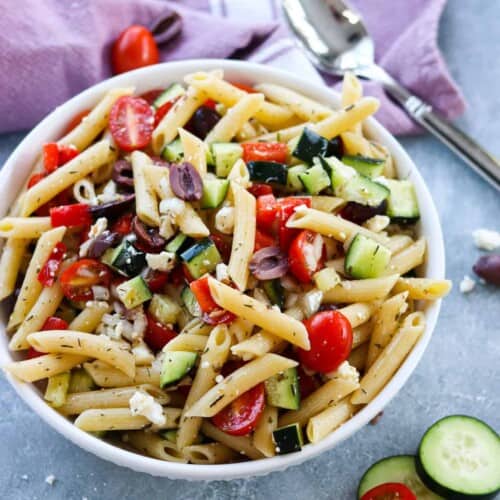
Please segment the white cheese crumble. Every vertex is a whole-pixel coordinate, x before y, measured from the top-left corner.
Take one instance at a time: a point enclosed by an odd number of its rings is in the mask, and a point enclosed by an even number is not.
[[[317,289],[313,289],[305,294],[302,298],[302,307],[306,316],[307,317],[311,316],[319,310],[323,297],[323,292]]]
[[[340,364],[338,368],[334,371],[326,374],[326,377],[330,379],[339,378],[352,381],[355,383],[359,383],[360,376],[358,370],[354,366],[350,365],[348,361],[344,361],[344,362]]]
[[[175,265],[176,261],[176,257],[175,253],[164,251],[157,254],[146,253],[146,261],[149,267],[154,270],[162,271],[167,272],[173,269]]]
[[[155,357],[153,353],[146,343],[142,340],[138,340],[132,347],[132,353],[135,359],[135,364],[139,366],[151,365],[155,359]]]
[[[56,478],[52,473],[45,478],[45,482],[50,485],[53,485],[56,480]]]
[[[201,368],[206,369],[210,367],[210,362],[206,360],[205,360],[200,364]]]
[[[462,293],[470,293],[475,287],[475,281],[468,276],[466,274],[463,279],[460,283],[459,288]]]
[[[170,197],[172,198],[165,199],[160,202],[159,209],[160,213],[165,215],[169,217],[172,222],[176,222],[178,216],[184,211],[185,207],[185,202],[177,197]]]
[[[485,229],[481,228],[476,230],[472,233],[475,245],[479,248],[490,251],[494,250],[500,247],[500,232],[493,230]]]
[[[105,301],[109,300],[110,296],[108,288],[101,286],[95,285],[91,287],[95,302],[96,301]]]
[[[98,201],[103,204],[120,200],[124,197],[117,192],[117,187],[116,183],[112,180],[107,182],[107,183],[101,193],[97,195]]]
[[[234,227],[234,207],[224,206],[217,213],[215,217],[215,228],[219,231],[225,234],[232,234]]]
[[[223,263],[218,263],[220,264],[217,264],[215,269],[216,279],[221,282],[229,280],[228,267],[227,265]]]
[[[129,406],[133,415],[141,415],[145,417],[154,424],[159,425],[164,425],[166,421],[162,406],[150,395],[142,391],[136,391],[130,399],[129,402]]]
[[[363,226],[372,231],[377,233],[382,231],[387,228],[390,223],[390,218],[385,215],[375,215],[369,219],[364,222]]]
[[[107,218],[103,217],[97,219],[97,221],[89,228],[88,238],[85,242],[81,244],[79,251],[79,256],[84,257],[86,256],[90,247],[95,239],[104,232],[107,228],[108,223]]]
[[[222,382],[224,379],[223,375],[219,374],[215,377],[215,381],[217,384]]]

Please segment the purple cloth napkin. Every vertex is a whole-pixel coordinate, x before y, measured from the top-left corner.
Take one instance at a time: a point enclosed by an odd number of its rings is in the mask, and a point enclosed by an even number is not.
[[[253,9],[256,13],[268,2],[272,3],[272,16],[265,20],[260,16],[248,16],[248,8],[243,16],[234,16],[227,10],[234,10],[234,0],[212,0],[211,5],[218,2],[222,5],[218,12],[228,17],[211,15],[208,0],[163,1],[158,0],[3,0],[0,21],[0,87],[3,91],[0,97],[0,132],[30,128],[55,107],[89,86],[110,76],[109,55],[111,43],[124,28],[134,23],[152,27],[160,20],[167,20],[167,29],[162,35],[161,58],[165,61],[194,58],[225,58],[239,54],[254,55],[289,34],[284,26],[276,30],[280,12],[273,0],[254,0]],[[361,11],[376,42],[378,61],[405,86],[431,103],[448,118],[454,118],[464,110],[464,102],[460,92],[449,75],[436,43],[439,19],[447,0],[352,0],[353,5]],[[365,91],[382,99],[383,105],[377,116],[392,132],[402,134],[413,133],[418,129],[404,112],[386,98],[382,90],[374,84],[366,83]],[[272,54],[267,62],[273,65]]]

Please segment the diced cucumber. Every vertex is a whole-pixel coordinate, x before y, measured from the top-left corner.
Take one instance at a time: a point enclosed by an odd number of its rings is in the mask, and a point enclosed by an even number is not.
[[[262,287],[264,290],[267,296],[273,305],[277,305],[281,309],[283,309],[285,300],[284,294],[284,290],[279,279],[275,279],[271,280],[267,280],[262,283]]]
[[[118,296],[127,309],[131,309],[151,299],[152,295],[144,279],[140,276],[137,276],[117,286],[117,292]]]
[[[310,129],[305,127],[296,144],[290,144],[293,156],[305,162],[311,166],[315,157],[325,156],[327,153],[329,144],[328,140]]]
[[[181,294],[181,298],[186,308],[191,315],[197,317],[201,317],[202,313],[200,306],[196,298],[191,290],[189,286],[185,286]]]
[[[309,194],[314,195],[318,194],[324,189],[330,186],[330,179],[327,172],[325,170],[320,164],[316,164],[305,172],[298,175],[300,180],[303,184],[305,189]]]
[[[389,190],[383,185],[373,181],[368,178],[361,175],[358,176],[349,180],[340,190],[339,196],[346,200],[373,207],[378,207],[389,197]]]
[[[269,183],[273,183],[283,185],[287,185],[287,166],[282,163],[269,161],[249,161],[247,165],[250,177],[250,180],[258,182]]]
[[[273,431],[273,439],[276,445],[276,452],[280,455],[299,451],[302,449],[303,443],[303,436],[301,427],[297,422],[277,429]]]
[[[154,100],[153,105],[157,109],[169,101],[175,98],[185,94],[185,89],[178,83],[173,83]]]
[[[172,299],[166,295],[160,294],[154,294],[151,300],[148,310],[159,322],[165,325],[170,324],[175,324],[178,316],[181,312],[181,307]]]
[[[160,376],[160,385],[162,388],[179,381],[187,375],[191,371],[195,364],[197,359],[197,353],[182,351],[165,351]]]
[[[367,177],[372,178],[382,175],[384,168],[385,164],[385,160],[381,159],[367,157],[359,155],[347,155],[342,157],[342,163],[352,167],[359,173]]]
[[[298,377],[296,368],[292,367],[267,379],[265,382],[265,390],[268,404],[280,408],[292,410],[297,410],[300,406],[300,391]]]
[[[49,402],[52,407],[56,408],[62,406],[65,402],[70,382],[70,372],[65,372],[49,377],[46,389],[44,396],[44,399]]]
[[[180,137],[168,144],[166,144],[161,152],[161,157],[166,160],[170,162],[177,163],[182,162],[184,157],[184,153],[182,143]]]
[[[325,268],[317,272],[313,275],[313,279],[317,287],[320,291],[325,292],[335,287],[341,280],[340,276],[334,268],[326,267]]]
[[[356,279],[361,279],[376,278],[382,275],[389,263],[391,258],[391,254],[390,250],[373,239],[362,234],[358,233],[351,242],[345,256],[345,272],[350,276]]]
[[[389,195],[387,201],[387,209],[386,214],[396,222],[405,223],[412,223],[417,221],[420,216],[419,206],[413,183],[408,180],[400,180],[381,178],[377,178],[377,182],[383,185],[389,189]]]
[[[202,208],[215,208],[222,204],[226,197],[228,191],[229,183],[228,179],[207,179],[203,181],[203,192],[202,197],[200,203]]]
[[[287,173],[287,187],[291,190],[297,192],[301,192],[304,190],[304,186],[302,182],[299,177],[299,175],[307,171],[307,167],[302,164],[291,167],[289,167]]]
[[[340,189],[350,180],[357,177],[359,175],[354,168],[345,165],[335,157],[324,158],[320,157],[320,162],[323,167],[330,175],[331,185],[335,195],[339,196]]]
[[[218,263],[222,262],[221,256],[215,245],[211,239],[205,238],[189,248],[180,254],[180,258],[184,261],[187,268],[193,278],[196,279],[207,273],[209,273],[213,271]]]
[[[215,172],[218,177],[227,177],[236,161],[242,158],[243,150],[241,145],[236,143],[213,143],[211,146],[211,151],[213,159],[213,163],[215,166]]]
[[[68,393],[72,393],[87,392],[93,390],[96,386],[93,380],[87,372],[82,368],[78,368],[72,370],[69,384]]]
[[[191,246],[195,242],[192,238],[182,233],[178,233],[167,245],[165,249],[168,252],[174,253],[178,255]]]
[[[146,265],[145,253],[135,248],[129,241],[125,240],[120,246],[116,248],[112,255],[110,254],[111,266],[123,275],[130,277],[138,275]]]
[[[178,430],[176,429],[172,429],[168,430],[161,432],[161,435],[167,440],[173,443],[176,443],[178,434]]]
[[[410,455],[400,455],[385,458],[377,462],[370,467],[361,478],[358,488],[357,497],[359,500],[368,491],[377,486],[388,482],[405,484],[416,496],[417,500],[440,500],[439,496],[434,494],[426,488],[418,476],[415,467],[415,457]]]
[[[441,419],[428,429],[421,440],[416,460],[416,469],[421,479],[428,488],[445,498],[456,499],[479,499],[494,498],[500,490],[500,437],[495,430],[479,419],[463,415],[452,415]]]

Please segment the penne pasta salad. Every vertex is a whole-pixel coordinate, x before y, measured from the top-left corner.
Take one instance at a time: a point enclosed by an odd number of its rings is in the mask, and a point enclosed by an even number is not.
[[[426,242],[414,230],[421,213],[411,180],[398,179],[390,152],[364,135],[362,123],[378,109],[378,100],[363,96],[358,80],[350,73],[344,78],[341,109],[333,109],[283,86],[265,83],[252,86],[225,80],[222,71],[191,73],[181,82],[137,96],[131,87],[110,90],[94,107],[74,117],[60,140],[40,145],[40,157],[9,215],[0,220],[0,237],[5,240],[0,261],[0,298],[11,306],[7,328],[10,350],[19,352],[19,359],[3,368],[21,381],[38,383],[48,404],[83,430],[159,460],[200,464],[231,463],[300,451],[304,444],[321,441],[372,400],[393,376],[426,328],[419,301],[433,301],[449,293],[449,281],[418,277],[416,271],[426,258]]]

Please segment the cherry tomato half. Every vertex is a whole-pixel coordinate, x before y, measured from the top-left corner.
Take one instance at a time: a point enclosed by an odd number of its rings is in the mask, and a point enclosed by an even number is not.
[[[272,246],[276,246],[276,241],[274,237],[263,232],[258,229],[256,231],[255,239],[255,243],[254,250],[255,252],[263,248],[269,247]]]
[[[154,115],[152,109],[145,100],[137,97],[125,96],[121,96],[114,104],[110,111],[109,124],[110,130],[114,140],[121,149],[125,151],[130,152],[137,149],[141,149],[148,145],[151,139],[154,127]]]
[[[157,125],[161,122],[164,117],[170,110],[178,99],[179,98],[175,98],[169,101],[168,101],[161,106],[157,109],[156,110],[154,118],[154,127],[156,128]]]
[[[301,363],[307,368],[322,373],[328,373],[337,369],[340,364],[347,359],[351,351],[353,338],[352,329],[350,322],[343,314],[338,311],[323,311],[313,315],[304,321],[308,334],[311,345],[311,349],[307,351],[299,348],[299,358]]]
[[[321,235],[309,230],[303,230],[293,241],[290,247],[288,256],[289,260],[289,265],[291,273],[302,283],[309,283],[314,273],[323,267],[325,251],[325,247],[323,239]]]
[[[42,331],[55,330],[67,330],[69,327],[68,323],[64,320],[57,317],[51,316],[45,321],[41,329]],[[31,346],[27,353],[27,359],[32,359],[41,356],[45,355],[46,353],[37,350]]]
[[[260,183],[256,183],[254,182],[249,188],[248,186],[248,191],[256,198],[263,195],[273,194],[273,190],[271,186],[267,184]]]
[[[69,300],[78,301],[84,301],[93,300],[93,296],[92,286],[100,286],[109,287],[111,280],[111,273],[108,267],[99,261],[92,259],[81,259],[69,266],[61,275],[60,280],[63,293]]]
[[[264,384],[261,383],[244,393],[218,413],[211,418],[214,425],[224,432],[231,435],[240,436],[246,435],[253,431],[257,425],[265,406],[265,395]]]
[[[132,220],[135,214],[129,213],[123,215],[115,221],[110,231],[118,233],[121,236],[126,236],[132,232]]]
[[[233,86],[248,93],[256,93],[257,91],[251,86],[243,83],[237,82],[230,82]]]
[[[229,311],[224,310],[216,303],[212,297],[210,290],[207,275],[190,283],[190,288],[193,294],[194,294],[203,314],[202,318],[205,323],[213,325],[230,323],[235,320],[235,315]]]
[[[256,221],[257,227],[265,232],[269,233],[273,233],[278,224],[277,220],[279,207],[276,199],[273,194],[266,194],[258,197],[256,203]]]
[[[114,74],[118,74],[146,66],[159,63],[159,52],[158,47],[151,32],[147,28],[137,25],[133,25],[123,31],[115,41],[112,48],[112,66]]]
[[[406,485],[399,483],[386,483],[377,486],[365,493],[361,498],[361,500],[417,500],[416,496]]]
[[[147,321],[147,328],[144,336],[144,340],[149,347],[154,351],[159,351],[171,340],[178,334],[175,331],[159,322],[156,318],[149,313],[146,313]]]
[[[288,146],[284,143],[275,142],[273,143],[256,142],[254,143],[246,143],[242,144],[243,152],[243,159],[245,162],[254,161],[272,161],[282,163],[286,162],[288,154]]]
[[[294,238],[299,234],[300,230],[293,228],[288,228],[286,224],[288,220],[293,214],[296,208],[302,205],[304,205],[310,209],[312,201],[310,197],[299,197],[291,196],[278,200],[279,210],[278,208],[279,226],[279,239],[281,250],[287,251]]]

